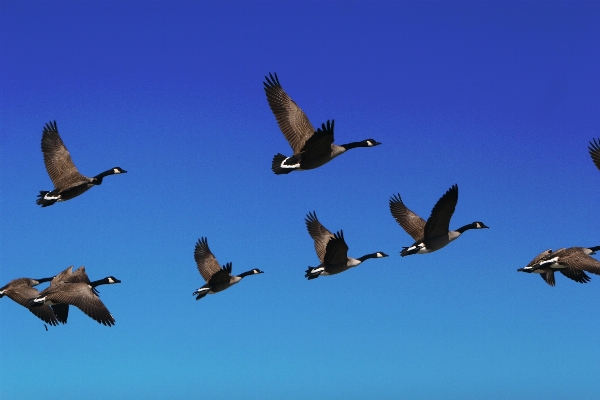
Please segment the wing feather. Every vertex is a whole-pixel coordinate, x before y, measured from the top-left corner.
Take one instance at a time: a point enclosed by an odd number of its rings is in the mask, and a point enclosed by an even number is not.
[[[221,268],[217,260],[213,254],[208,247],[207,238],[203,237],[197,241],[195,248],[194,254],[194,258],[196,262],[198,270],[205,281],[209,282],[212,276],[221,270]]]
[[[41,148],[43,153],[46,169],[55,187],[60,189],[69,187],[74,184],[88,182],[90,179],[80,174],[72,160],[70,155],[59,134],[57,128],[56,121],[47,123],[44,127],[42,137]]]
[[[294,101],[289,97],[280,84],[276,72],[274,76],[269,73],[269,77],[265,77],[264,87],[269,105],[276,118],[281,131],[292,148],[295,154],[299,153],[308,139],[312,136],[315,130],[306,115]]]
[[[416,241],[421,241],[423,238],[426,222],[420,217],[405,206],[399,194],[392,197],[389,201],[389,205],[391,213],[394,218],[407,233]]]
[[[315,250],[319,259],[323,264],[326,251],[327,245],[330,240],[335,236],[329,231],[321,224],[317,218],[316,213],[313,211],[306,215],[305,221],[309,235],[311,236],[314,241]]]
[[[424,233],[424,239],[426,239],[449,233],[449,226],[451,218],[455,210],[458,198],[458,186],[455,184],[441,197],[433,208],[430,216],[425,224]]]

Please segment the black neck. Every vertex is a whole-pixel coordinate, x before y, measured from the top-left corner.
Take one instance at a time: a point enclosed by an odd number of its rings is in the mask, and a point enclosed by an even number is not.
[[[589,248],[592,252],[593,253],[600,250],[600,246],[594,246],[596,247],[591,247]]]
[[[114,168],[109,169],[97,175],[93,178],[94,182],[96,185],[100,185],[101,184],[104,177],[110,175],[114,174]]]
[[[93,288],[97,287],[97,286],[105,284],[110,284],[109,279],[107,276],[106,278],[94,281],[89,283],[89,285]]]
[[[456,231],[462,234],[465,231],[471,229],[475,229],[476,227],[476,223],[473,223],[466,225],[457,229]]]
[[[349,150],[358,147],[368,147],[368,145],[365,140],[361,142],[353,142],[345,144],[339,145],[347,150]]]
[[[249,275],[253,275],[254,274],[254,270],[251,270],[244,272],[239,275],[237,276],[241,278],[242,278]]]
[[[361,257],[356,260],[360,260],[358,261],[363,262],[368,259],[373,258],[377,258],[377,253],[371,253],[373,254],[368,254]]]
[[[37,281],[39,283],[43,283],[51,281],[54,277],[49,277],[51,278],[47,278],[35,279],[35,281]]]

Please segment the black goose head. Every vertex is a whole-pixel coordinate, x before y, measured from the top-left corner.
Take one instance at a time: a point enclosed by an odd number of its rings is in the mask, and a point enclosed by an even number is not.
[[[388,255],[382,252],[375,252],[377,253],[373,253],[365,255],[357,259],[362,262],[368,259],[373,258],[379,258],[388,257]]]
[[[463,233],[465,231],[471,229],[479,229],[490,228],[484,224],[485,223],[478,221],[476,221],[472,223],[464,226],[458,229],[457,228],[457,232]]]
[[[255,269],[250,270],[243,273],[238,276],[241,278],[242,278],[249,275],[260,274],[264,273],[264,272],[260,270],[255,268]]]
[[[113,276],[109,276],[107,277],[96,281],[90,282],[90,287],[91,285],[93,289],[97,286],[107,284],[112,284],[121,283],[121,281]]]
[[[114,167],[99,174],[92,178],[93,184],[97,185],[101,184],[104,177],[107,176],[117,174],[127,173],[127,171],[119,167]]]

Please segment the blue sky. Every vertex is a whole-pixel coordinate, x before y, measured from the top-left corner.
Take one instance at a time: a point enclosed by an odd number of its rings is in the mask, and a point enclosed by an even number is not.
[[[598,394],[600,276],[584,286],[557,275],[557,287],[549,287],[539,277],[515,272],[545,248],[600,245],[598,217],[600,175],[586,151],[589,140],[600,137],[600,4],[593,2],[0,2],[0,191],[1,228],[0,285],[18,277],[49,277],[69,266],[85,265],[92,281],[112,274],[123,283],[100,288],[102,299],[117,321],[107,329],[73,308],[67,324],[45,330],[42,322],[8,298],[0,299],[0,391],[5,398],[235,398],[591,398]],[[334,118],[336,144],[375,138],[382,146],[353,150],[317,170],[276,176],[269,170],[273,154],[291,152],[266,101],[262,83],[267,73],[276,71],[283,87],[316,126]],[[450,228],[481,220],[491,229],[470,232],[437,253],[400,258],[399,251],[413,241],[391,217],[387,200],[398,192],[409,207],[425,219],[440,196],[457,182],[460,195]],[[79,171],[89,176],[118,165],[128,171],[75,199],[43,209],[34,204],[38,191],[52,189],[40,149],[42,125],[54,119]],[[329,231],[343,230],[352,257],[383,250],[391,257],[372,260],[343,274],[306,281],[304,270],[319,263],[303,219],[313,209]],[[232,262],[234,274],[258,267],[264,271],[221,293],[196,301],[191,293],[203,284],[193,259],[194,243],[204,235],[220,263]]]

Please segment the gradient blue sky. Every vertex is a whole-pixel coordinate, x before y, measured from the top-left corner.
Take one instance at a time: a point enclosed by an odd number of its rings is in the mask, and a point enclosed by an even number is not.
[[[600,245],[598,214],[600,175],[587,153],[587,142],[600,134],[600,2],[28,2],[0,2],[1,216],[0,285],[16,277],[48,277],[71,265],[85,265],[92,280],[114,274],[122,284],[100,288],[101,297],[117,321],[115,327],[104,327],[73,308],[67,324],[45,330],[41,321],[6,297],[0,301],[0,398],[251,398],[592,398],[599,394],[600,276],[583,286],[559,275],[553,289],[536,276],[515,272],[546,248]],[[291,152],[267,104],[263,88],[264,75],[276,71],[284,88],[316,125],[334,118],[337,144],[373,138],[384,144],[375,148],[354,150],[317,170],[276,177],[269,168],[273,154]],[[426,219],[436,201],[455,182],[460,192],[452,229],[479,219],[491,229],[471,232],[437,253],[400,258],[399,251],[413,241],[391,217],[387,200],[398,192],[411,209]],[[79,171],[90,176],[117,165],[129,171],[73,200],[42,209],[34,203],[39,190],[52,189],[40,149],[42,126],[54,119]],[[343,229],[352,257],[382,250],[390,255],[339,275],[306,281],[303,270],[318,263],[303,217],[312,209],[331,232]],[[221,264],[231,261],[236,274],[255,267],[265,271],[224,292],[196,301],[191,293],[203,284],[193,259],[194,243],[204,235]]]

